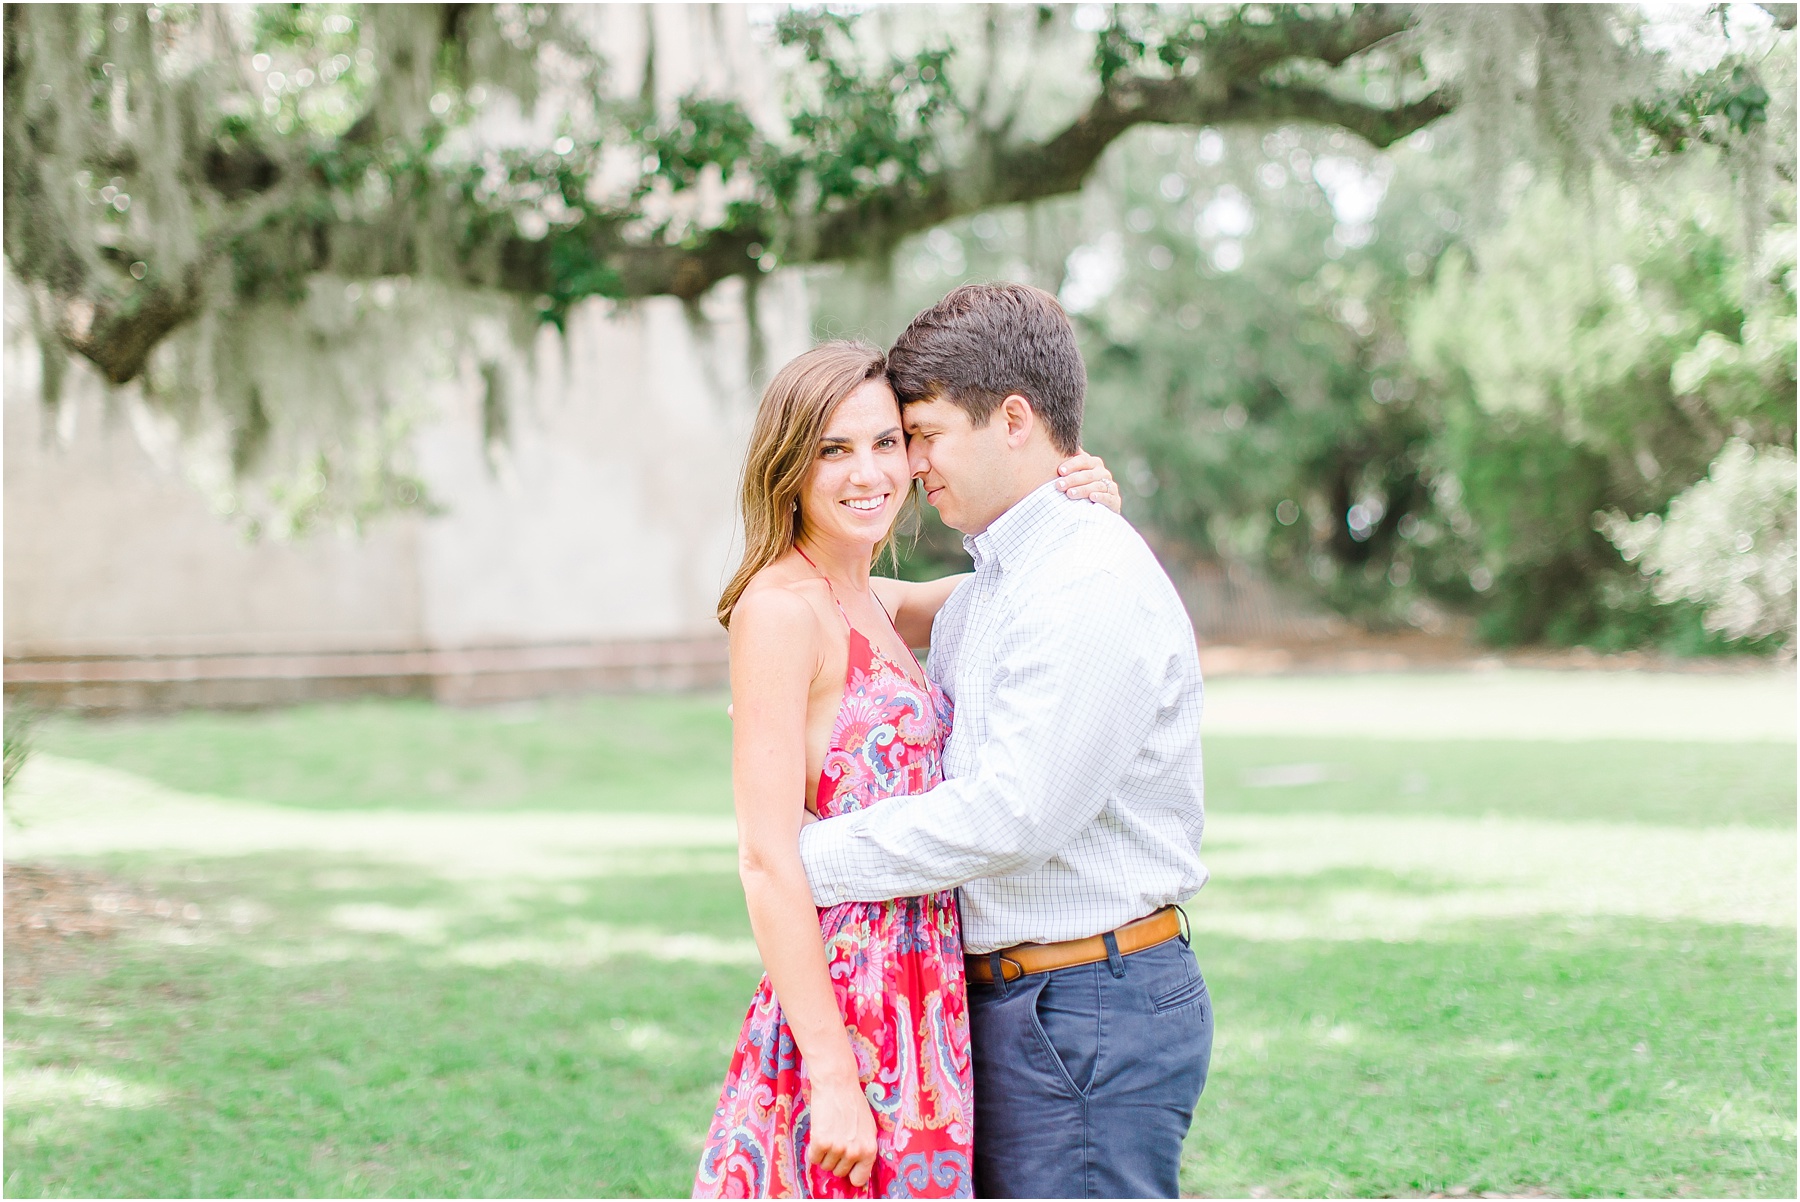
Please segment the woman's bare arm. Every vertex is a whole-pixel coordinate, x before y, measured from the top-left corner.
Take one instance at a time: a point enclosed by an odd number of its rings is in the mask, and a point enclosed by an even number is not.
[[[818,619],[806,600],[779,588],[747,591],[734,611],[730,628],[731,687],[733,700],[733,786],[739,836],[739,866],[753,932],[780,1007],[807,1067],[812,1093],[808,1159],[860,1186],[869,1178],[875,1153],[875,1125],[858,1078],[857,1065],[830,982],[816,910],[798,852],[806,773],[805,731],[808,694],[822,657]]]
[[[891,615],[896,628],[909,647],[918,648],[929,646],[934,618],[957,585],[970,577],[972,573],[959,573],[928,582],[911,582],[882,577],[871,577],[871,586],[878,599]]]

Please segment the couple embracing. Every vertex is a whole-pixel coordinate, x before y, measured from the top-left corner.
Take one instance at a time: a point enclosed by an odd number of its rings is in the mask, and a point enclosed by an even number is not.
[[[767,387],[756,419],[741,489],[747,553],[718,604],[732,644],[733,775],[742,875],[754,934],[766,968],[737,1043],[696,1176],[695,1197],[1176,1197],[1181,1145],[1206,1078],[1212,1039],[1212,1006],[1174,904],[1202,887],[1201,682],[1193,630],[1175,590],[1144,542],[1118,514],[1118,494],[1103,464],[1078,453],[1086,374],[1069,321],[1048,293],[1005,283],[962,287],[914,319],[888,354],[851,341],[822,344],[787,364]],[[871,576],[915,480],[973,555],[974,574],[921,584]],[[909,648],[930,645],[928,672]]]

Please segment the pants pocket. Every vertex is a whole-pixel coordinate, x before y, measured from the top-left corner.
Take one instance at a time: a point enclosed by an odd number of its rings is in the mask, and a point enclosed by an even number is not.
[[[1160,1013],[1181,1009],[1201,1002],[1207,995],[1206,984],[1191,953],[1184,947],[1179,958],[1180,967],[1170,974],[1176,979],[1157,982],[1150,999],[1153,1011]]]
[[[1085,1097],[1092,1085],[1098,1060],[1101,1012],[1098,981],[1089,967],[1047,974],[1034,1002],[1034,1018],[1037,1032],[1075,1093]]]

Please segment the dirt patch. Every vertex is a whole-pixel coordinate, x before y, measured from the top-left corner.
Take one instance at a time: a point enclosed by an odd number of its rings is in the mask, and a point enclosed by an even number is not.
[[[199,908],[92,872],[45,865],[7,862],[4,867],[5,985],[7,991],[36,984],[47,974],[75,968],[89,960],[93,950],[129,928],[146,925],[190,925],[199,919]]]

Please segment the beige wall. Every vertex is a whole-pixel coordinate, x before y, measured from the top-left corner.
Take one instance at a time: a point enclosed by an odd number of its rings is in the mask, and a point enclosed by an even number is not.
[[[510,378],[530,381],[511,406],[508,446],[490,457],[480,425],[481,382],[474,361],[427,389],[429,417],[414,432],[411,453],[431,495],[449,508],[441,517],[385,517],[359,538],[325,531],[295,543],[246,543],[238,527],[215,515],[169,422],[145,408],[136,387],[110,391],[78,364],[67,382],[59,420],[47,428],[25,300],[9,275],[5,284],[4,592],[6,657],[385,650],[719,636],[712,606],[734,553],[734,487],[756,392],[742,281],[726,280],[701,301],[698,320],[665,297],[618,309],[595,300],[571,313],[566,338],[544,329],[533,347],[487,336],[484,357],[505,359]],[[652,44],[658,97],[666,102],[695,89],[737,95],[765,121],[775,115],[767,39],[752,35],[750,12],[738,5],[602,5],[575,13],[609,49],[609,85],[617,95],[637,95]],[[579,80],[548,72],[534,113],[498,95],[489,114],[461,135],[476,146],[547,143],[565,106],[586,102]],[[782,271],[760,281],[761,358],[774,366],[809,345],[809,311],[802,277]],[[690,193],[652,198],[674,217],[688,204],[715,220],[730,191],[714,179]]]
[[[481,439],[479,378],[471,371],[431,386],[432,419],[420,426],[413,447],[421,474],[446,514],[379,519],[362,538],[325,532],[295,543],[245,541],[240,529],[213,514],[134,388],[107,390],[93,373],[79,369],[67,380],[60,418],[52,428],[39,401],[38,359],[17,291],[8,279],[4,392],[5,651],[8,658],[89,654],[346,650],[602,641],[716,634],[712,606],[733,555],[735,482],[754,401],[748,324],[737,280],[710,293],[696,323],[670,298],[619,309],[596,300],[572,313],[566,339],[542,330],[524,370],[530,389],[513,405],[508,446],[492,463]],[[800,276],[780,273],[764,281],[759,312],[766,362],[776,365],[808,345],[807,304]]]

